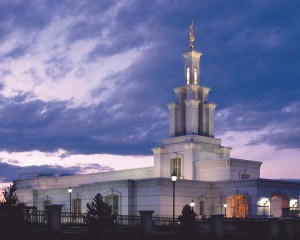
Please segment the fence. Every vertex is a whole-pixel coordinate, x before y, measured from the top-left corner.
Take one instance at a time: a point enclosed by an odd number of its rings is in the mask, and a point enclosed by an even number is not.
[[[35,209],[23,209],[23,213],[25,225],[27,229],[32,230],[46,230],[46,229],[48,222],[48,215],[47,211],[38,211]]]
[[[252,219],[248,218],[244,219],[234,218],[228,218],[224,219],[221,215],[221,230],[218,230],[223,234],[244,234],[248,234],[250,236],[257,236],[255,235],[263,236],[269,234],[288,234],[299,237],[300,232],[300,218],[289,219],[263,218]],[[86,222],[87,216],[86,214],[80,214],[65,212],[61,212],[61,232],[88,232],[88,227]],[[24,209],[23,212],[24,220],[26,228],[30,231],[46,231],[48,224],[48,213],[45,211],[38,211],[35,209]],[[116,228],[110,229],[110,231],[123,232],[142,232],[141,221],[141,216],[121,215],[116,215],[114,220]],[[167,217],[160,217],[152,216],[152,226],[153,224],[152,232],[158,234],[168,234],[173,232],[177,232],[182,228],[176,217],[175,220],[175,226],[173,226],[173,218]],[[196,220],[196,227],[195,231],[199,234],[207,233],[212,234],[217,231],[214,218],[211,219],[201,220]]]

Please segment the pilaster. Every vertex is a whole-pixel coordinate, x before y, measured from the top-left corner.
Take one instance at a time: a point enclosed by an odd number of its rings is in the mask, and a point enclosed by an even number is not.
[[[169,110],[169,136],[171,137],[176,136],[179,131],[178,121],[179,119],[179,111],[180,105],[177,103],[173,103],[168,105],[167,106]]]
[[[199,129],[198,122],[199,113],[198,110],[198,106],[200,102],[199,100],[187,100],[185,101],[186,111],[186,134],[198,134],[198,127]]]
[[[163,176],[164,167],[164,163],[163,158],[164,154],[167,153],[166,149],[162,147],[156,147],[158,148],[153,148],[151,149],[154,155],[154,177],[159,177]]]
[[[214,135],[214,121],[215,109],[217,105],[213,103],[206,103],[204,104],[206,115],[206,131],[208,135],[213,137]]]

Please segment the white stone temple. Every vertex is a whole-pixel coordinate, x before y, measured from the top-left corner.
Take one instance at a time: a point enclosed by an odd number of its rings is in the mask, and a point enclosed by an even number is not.
[[[175,184],[175,216],[180,215],[184,205],[190,203],[193,199],[195,203],[194,210],[198,218],[204,218],[214,214],[224,214],[228,217],[263,217],[267,216],[282,217],[282,208],[298,209],[300,184],[296,182],[264,179],[260,179],[260,167],[262,163],[258,161],[230,158],[231,147],[221,146],[221,140],[214,137],[214,119],[216,104],[208,101],[208,95],[211,89],[201,85],[200,76],[200,60],[202,53],[193,49],[193,28],[191,24],[190,41],[190,50],[183,54],[184,85],[174,89],[175,95],[175,102],[168,105],[169,113],[169,137],[163,140],[162,146],[153,148],[154,160],[154,167],[67,176],[42,176],[38,174],[24,174],[14,181],[17,186],[19,199],[23,201],[29,206],[35,207],[39,210],[45,210],[45,205],[51,203],[64,205],[63,211],[70,211],[83,214],[86,210],[86,205],[97,193],[101,193],[116,213],[124,215],[138,215],[138,211],[145,210],[154,210],[154,216],[172,216],[173,210],[173,183],[170,176],[175,173],[177,177]],[[70,206],[69,186],[72,190]]]

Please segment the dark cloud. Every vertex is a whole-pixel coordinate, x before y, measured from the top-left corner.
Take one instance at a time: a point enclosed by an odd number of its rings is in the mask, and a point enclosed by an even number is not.
[[[300,152],[300,128],[296,129],[288,129],[284,128],[286,129],[281,129],[284,131],[272,133],[274,132],[270,132],[267,134],[262,134],[258,135],[254,140],[249,141],[248,145],[253,145],[266,144],[277,147],[275,148],[278,149],[298,149]]]
[[[222,135],[223,132],[229,131],[236,132],[257,131],[258,135],[253,139],[249,139],[248,145],[252,145],[267,144],[273,146],[277,149],[300,149],[300,127],[299,123],[300,115],[299,101],[279,110],[275,108],[265,111],[260,110],[254,111],[249,111],[249,107],[245,104],[245,106],[239,105],[235,105],[230,109],[226,109],[219,112],[216,121],[217,135]],[[259,131],[263,131],[265,133],[259,133]]]
[[[60,148],[64,149],[72,153],[96,153],[143,154],[150,154],[149,146],[159,143],[159,139],[155,138],[158,122],[161,118],[159,114],[153,116],[154,110],[150,107],[147,112],[143,112],[142,106],[134,110],[135,104],[125,104],[122,110],[113,110],[111,105],[105,103],[98,106],[75,108],[70,108],[68,102],[51,102],[33,101],[17,102],[12,99],[6,99],[6,103],[2,98],[2,107],[0,110],[0,133],[1,149],[9,151],[23,151],[38,150],[48,152],[54,151]],[[116,117],[117,114],[122,114],[120,118]]]
[[[9,182],[16,179],[21,175],[27,175],[33,173],[38,173],[39,176],[59,176],[72,175],[77,174],[83,171],[93,170],[95,171],[96,170],[100,172],[103,171],[113,170],[113,169],[107,166],[103,166],[99,164],[88,164],[81,166],[67,167],[57,166],[45,165],[33,166],[29,166],[23,167],[3,162],[0,161],[0,180],[3,182]]]
[[[60,174],[69,175],[76,173],[79,173],[80,171],[79,167],[75,167],[67,168],[59,166],[52,166],[48,165],[34,166],[23,167],[6,163],[2,162],[0,162],[0,169],[1,181],[4,182],[8,182],[18,178],[20,174],[27,174],[33,172],[37,172],[40,174],[51,174],[56,175]]]
[[[1,58],[3,59],[9,58],[16,59],[21,57],[26,54],[27,49],[28,51],[28,46],[24,45],[19,45],[21,46],[18,46],[13,49],[7,53],[2,56]],[[1,62],[1,59],[0,60]]]
[[[175,101],[173,88],[184,84],[183,77],[183,63],[180,54],[188,50],[188,28],[192,17],[195,19],[196,49],[204,53],[201,59],[201,84],[212,88],[209,100],[217,103],[220,115],[216,122],[216,129],[218,134],[228,131],[258,131],[273,125],[282,128],[282,138],[276,132],[260,136],[255,140],[251,140],[249,144],[267,143],[282,148],[299,148],[300,144],[296,134],[299,128],[299,115],[281,111],[285,106],[298,101],[300,93],[299,49],[300,31],[298,27],[300,23],[299,2],[290,0],[289,5],[282,1],[210,1],[198,1],[152,1],[148,3],[141,1],[132,1],[115,8],[119,1],[86,1],[82,4],[65,1],[46,1],[39,5],[26,4],[21,1],[0,7],[2,20],[13,19],[8,28],[0,29],[0,39],[15,28],[39,31],[49,25],[55,15],[64,18],[71,17],[75,20],[66,31],[66,39],[70,45],[80,40],[99,38],[99,44],[87,54],[87,61],[94,61],[98,58],[122,53],[131,49],[138,49],[141,55],[137,61],[126,70],[108,76],[104,83],[90,93],[92,97],[104,95],[108,89],[113,91],[111,95],[97,106],[71,107],[69,102],[55,101],[48,102],[38,101],[29,101],[25,93],[20,93],[19,99],[1,98],[0,119],[0,138],[2,150],[15,151],[39,150],[49,152],[62,148],[71,153],[151,154],[150,147],[159,146],[162,138],[168,135],[168,120],[166,104]],[[62,78],[73,66],[62,56],[50,56],[45,71],[54,80]],[[34,67],[27,72],[38,84],[42,83]],[[16,48],[10,53],[16,57],[22,55],[26,49]],[[84,75],[84,67],[78,70],[78,76]],[[32,17],[27,13],[32,7]],[[228,110],[227,115],[221,115]],[[11,11],[12,16],[6,14]],[[109,89],[113,85],[115,89]]]

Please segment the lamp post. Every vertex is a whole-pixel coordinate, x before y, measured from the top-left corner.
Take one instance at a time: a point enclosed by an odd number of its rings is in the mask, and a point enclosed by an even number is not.
[[[192,200],[190,203],[191,208],[194,213],[194,211],[193,207],[195,206],[195,202]]]
[[[175,226],[175,183],[177,179],[177,176],[175,172],[174,172],[171,177],[171,178],[173,185],[173,230]]]
[[[223,205],[225,213],[225,217],[226,219],[226,214],[227,204],[226,201]]]
[[[68,190],[69,194],[70,206],[70,220],[71,218],[71,211],[72,213],[71,208],[71,199],[72,189],[70,186]]]

